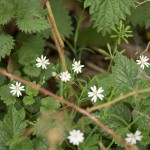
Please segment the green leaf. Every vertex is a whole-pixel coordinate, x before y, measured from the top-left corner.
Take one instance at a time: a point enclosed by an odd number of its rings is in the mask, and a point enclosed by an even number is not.
[[[45,43],[43,39],[40,35],[36,34],[38,35],[34,35],[29,37],[25,35],[21,35],[23,34],[19,35],[17,38],[20,42],[24,43],[23,44],[20,48],[18,52],[18,55],[19,63],[23,65],[27,66],[31,64],[35,64],[36,62],[36,58],[40,56],[43,53],[44,49]]]
[[[14,47],[14,38],[13,40],[12,36],[5,34],[1,33],[3,34],[0,34],[0,60],[1,62],[1,58],[5,58],[5,56],[10,54],[11,51]]]
[[[137,84],[137,88],[140,90],[145,89],[150,87],[150,80],[148,79],[141,79],[139,80],[138,80]],[[150,94],[148,93],[142,93],[140,94],[141,98],[146,98],[150,96]]]
[[[36,137],[33,141],[34,150],[48,150],[49,149],[48,142],[44,137]]]
[[[26,91],[25,89],[27,95],[28,94],[30,96],[37,96],[39,92],[37,91],[39,90],[36,90],[30,87],[31,86],[26,86]]]
[[[132,60],[130,60],[125,56],[121,55],[123,54],[117,53],[116,57],[115,58],[115,66],[113,66],[112,70],[114,83],[117,87],[118,88],[124,88],[124,86],[126,86],[134,89],[138,80],[137,77],[137,76],[139,72],[137,64]]]
[[[48,112],[52,113],[59,109],[60,107],[60,103],[55,99],[51,97],[45,97],[47,98],[43,98],[41,101],[42,106],[41,107],[40,111],[43,113]]]
[[[138,108],[136,108],[132,111],[133,117],[134,119],[138,119],[136,123],[137,124],[139,129],[141,130],[150,131],[150,127],[149,129],[150,125],[150,106],[149,108],[150,103],[149,99],[150,97],[145,98],[147,99],[142,99],[139,103]]]
[[[56,72],[56,69],[52,63],[51,61],[50,63],[47,67],[47,69],[42,69],[40,75],[40,77],[46,79],[44,80],[48,80],[51,76],[52,78],[52,72]]]
[[[26,121],[23,121],[24,118],[20,115],[19,111],[16,110],[14,106],[10,106],[7,113],[4,118],[2,123],[2,120],[0,123],[0,150],[6,150],[10,149],[8,147],[9,145],[8,144],[12,142],[10,141],[14,141],[15,138],[21,136],[22,133],[26,126]]]
[[[60,0],[50,0],[51,5],[55,20],[59,31],[62,37],[70,37],[68,36],[72,33],[73,27],[70,25],[72,24],[71,17],[67,14],[69,14],[69,12],[64,6]]]
[[[4,75],[0,74],[0,86],[5,82],[6,78]],[[1,69],[1,68],[0,67],[0,69]]]
[[[35,64],[31,66],[25,66],[23,70],[25,74],[31,77],[38,77],[40,74],[41,70],[42,69],[38,68]]]
[[[22,31],[26,33],[34,33],[39,32],[41,31],[49,28],[49,25],[46,19],[45,20],[45,16],[41,14],[38,10],[39,9],[37,9],[33,7],[29,8],[27,8],[25,9],[21,8],[17,13],[17,19],[16,23],[19,29]]]
[[[2,0],[0,2],[0,25],[3,25],[7,23],[14,17],[15,11],[15,7],[13,6],[16,6],[12,4],[5,0],[6,1]]]
[[[19,113],[15,108],[16,107],[13,106],[9,107],[8,111],[3,121],[3,128],[10,137],[11,138],[14,136],[20,136],[26,127],[27,123],[26,125],[26,121],[23,121],[23,120]]]
[[[11,144],[9,150],[33,150],[33,146],[31,140],[30,139],[25,137],[22,137],[18,139],[13,143]]]
[[[84,8],[90,7],[89,8],[89,12],[91,16],[91,21],[94,21],[94,27],[97,27],[97,31],[100,32],[101,30],[103,34],[106,34],[106,32],[110,32],[113,27],[115,27],[116,24],[120,24],[119,23],[120,20],[124,20],[126,19],[126,15],[130,15],[131,11],[131,7],[134,7],[134,1],[132,0],[97,0],[85,0],[84,4]]]
[[[3,130],[4,129],[0,127],[0,150],[8,150],[8,146],[7,143],[9,139],[9,137],[7,133]]]
[[[16,100],[14,96],[10,93],[10,87],[9,89],[10,85],[3,85],[5,86],[1,86],[0,89],[0,96],[4,103],[7,105],[15,104]]]
[[[25,96],[23,99],[24,106],[25,105],[31,105],[35,103],[35,101],[33,97],[31,96]]]
[[[148,28],[150,27],[150,12],[149,14],[150,3],[146,3],[144,4],[139,6],[135,9],[134,9],[130,18],[129,19],[131,23],[135,26],[138,26]]]

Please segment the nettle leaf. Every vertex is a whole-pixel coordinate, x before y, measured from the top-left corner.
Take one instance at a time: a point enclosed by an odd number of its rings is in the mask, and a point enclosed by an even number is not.
[[[5,86],[1,86],[0,89],[0,96],[3,101],[6,105],[10,105],[15,104],[16,100],[14,96],[10,93],[10,87],[9,89],[10,85],[3,85]]]
[[[137,88],[140,90],[145,89],[150,87],[150,80],[148,79],[141,79],[139,80],[138,80],[137,84]],[[143,98],[146,98],[150,96],[150,94],[148,93],[142,93],[139,95]]]
[[[2,57],[3,58],[7,55],[9,55],[11,51],[14,47],[15,43],[14,45],[14,40],[12,36],[5,34],[1,33],[3,34],[0,34],[0,62]]]
[[[0,127],[0,150],[8,150],[8,145],[6,143],[8,142],[9,138],[8,134],[4,131],[2,127]]]
[[[115,66],[113,66],[112,71],[113,75],[113,79],[116,86],[118,87],[122,87],[126,86],[134,89],[138,80],[137,77],[139,70],[137,65],[133,60],[129,60],[127,57],[122,55],[123,54],[117,53],[117,54],[115,58]]]
[[[22,137],[16,140],[16,141],[11,144],[9,150],[33,150],[33,147],[32,143],[30,139],[25,137]]]
[[[31,105],[35,103],[35,101],[33,97],[31,96],[24,96],[23,101],[24,105]]]
[[[40,111],[43,113],[48,112],[52,113],[59,109],[60,107],[60,103],[55,99],[51,97],[45,97],[47,98],[43,98],[41,101],[42,106],[41,107]]]
[[[14,136],[14,135],[16,136],[20,136],[26,127],[27,123],[26,125],[26,121],[23,121],[23,120],[19,113],[15,108],[16,107],[12,106],[10,107],[9,107],[8,111],[3,121],[3,128],[7,133],[10,137],[10,138]]]
[[[35,150],[48,150],[49,149],[48,142],[44,137],[35,137],[37,138],[33,139],[33,145]]]
[[[136,119],[134,118],[138,117],[138,121],[136,122],[140,129],[146,130],[150,131],[150,127],[149,129],[150,125],[150,118],[149,113],[150,115],[150,110],[146,109],[145,111],[137,110],[133,111],[133,118]]]
[[[4,118],[2,123],[2,120],[0,123],[0,150],[6,150],[10,149],[7,147],[9,147],[8,143],[10,142],[11,143],[10,141],[14,141],[13,139],[20,136],[23,132],[24,128],[25,130],[26,125],[26,121],[23,121],[22,115],[20,115],[19,111],[16,110],[14,106],[10,106],[7,113]]]
[[[49,25],[47,21],[44,16],[44,15],[41,14],[38,10],[38,9],[31,7],[33,8],[29,8],[23,9],[22,7],[19,11],[18,9],[17,16],[17,18],[16,23],[19,29],[24,32],[27,33],[34,33],[39,32],[41,31],[49,28]]]
[[[7,23],[14,17],[15,11],[15,6],[7,1],[5,0],[1,0],[0,3],[0,25],[3,25]]]
[[[129,19],[134,26],[138,26],[148,28],[150,27],[150,14],[149,10],[150,6],[150,3],[146,3],[144,4],[139,6],[135,9],[132,11],[132,14],[130,18]]]
[[[40,56],[43,53],[44,49],[45,43],[43,39],[40,35],[36,34],[38,35],[34,35],[29,37],[22,35],[18,36],[19,41],[23,43],[23,44],[18,51],[18,55],[19,63],[23,65],[28,66],[31,64],[35,64],[36,62],[36,58]],[[29,74],[33,76],[33,74],[31,73]],[[28,74],[27,70],[26,71]]]
[[[126,105],[122,104],[117,104],[109,108],[108,116],[109,116],[108,120],[110,123],[111,124],[115,127],[113,128],[117,127],[115,128],[119,127],[117,128],[121,127],[125,127],[130,123],[132,118],[131,111]]]
[[[90,7],[89,8],[89,12],[91,16],[91,21],[94,21],[94,27],[97,27],[97,31],[100,32],[101,30],[103,34],[106,34],[106,32],[110,32],[112,28],[114,28],[117,23],[118,25],[120,20],[124,20],[126,19],[126,15],[130,15],[131,11],[131,8],[134,7],[134,0],[85,0],[84,4],[84,8]]]
[[[72,22],[71,17],[67,14],[69,14],[69,12],[64,6],[60,0],[50,0],[51,5],[52,9],[56,22],[58,29],[62,37],[69,37],[69,36],[72,32],[73,31],[73,27],[71,26]]]

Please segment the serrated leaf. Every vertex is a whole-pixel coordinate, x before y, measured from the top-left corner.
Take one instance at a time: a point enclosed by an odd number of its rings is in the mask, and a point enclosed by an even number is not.
[[[15,5],[12,4],[5,0],[6,1],[1,0],[0,3],[0,25],[3,25],[7,23],[14,17],[15,11]]]
[[[70,25],[72,25],[72,21],[70,16],[69,15],[68,16],[69,12],[65,7],[60,0],[50,0],[51,5],[52,9],[55,19],[58,29],[62,37],[70,37],[68,36],[72,33],[73,27]]]
[[[12,106],[10,107],[9,107],[8,111],[3,121],[3,128],[7,133],[10,137],[11,139],[14,135],[16,136],[20,136],[25,128],[27,124],[26,125],[26,121],[23,121],[19,113],[15,108],[16,107]]]
[[[37,65],[34,65],[30,66],[25,66],[23,70],[25,74],[31,77],[38,77],[40,75],[41,69],[36,66]]]
[[[91,21],[94,21],[94,27],[97,27],[97,31],[100,32],[101,30],[104,35],[106,32],[110,32],[113,27],[115,27],[115,26],[117,23],[118,25],[120,20],[124,20],[126,19],[126,15],[129,15],[131,12],[131,7],[134,7],[134,1],[132,0],[97,0],[85,0],[84,4],[84,8],[90,7],[89,8],[89,12],[91,15]]]
[[[6,105],[10,105],[15,104],[16,100],[14,96],[10,93],[10,88],[9,87],[11,86],[7,85],[3,85],[5,86],[1,86],[0,89],[0,96],[3,101]]]
[[[0,123],[0,150],[8,150],[9,148],[9,147],[8,143],[12,140],[14,139],[12,138],[19,137],[21,135],[26,126],[26,122],[24,121],[23,120],[22,116],[20,116],[19,112],[16,110],[14,106],[10,106],[7,113],[4,118],[2,123],[2,120]]]
[[[24,106],[25,105],[31,105],[35,103],[35,101],[33,97],[29,96],[25,96],[23,99]]]
[[[136,113],[134,110],[133,115],[134,120],[137,116],[138,117],[138,121],[136,122],[138,125],[140,129],[141,127],[141,129],[150,131],[150,127],[149,129],[150,125],[150,117],[149,113],[150,115],[150,110],[147,109],[146,111],[142,111],[141,109],[141,111],[139,110],[138,109]]]
[[[150,87],[150,80],[148,79],[140,79],[142,80],[138,80],[137,84],[137,88],[140,90],[145,89]],[[150,96],[150,94],[148,93],[142,93],[139,95],[143,98],[146,98]]]
[[[18,139],[16,141],[10,145],[9,150],[33,150],[33,146],[31,140],[29,138],[23,137]]]
[[[2,57],[3,58],[7,55],[9,55],[11,51],[14,47],[14,38],[13,40],[12,36],[5,34],[1,33],[3,34],[0,34],[0,62]]]
[[[59,109],[60,107],[60,103],[55,99],[51,97],[45,97],[47,98],[43,98],[41,101],[42,106],[41,107],[40,111],[43,113],[48,112],[52,113]]]
[[[27,33],[34,33],[39,32],[41,31],[49,28],[49,25],[46,19],[45,18],[36,8],[32,7],[32,8],[23,9],[23,8],[18,11],[17,14],[17,19],[16,23],[19,29],[24,32]]]
[[[150,27],[150,11],[149,13],[150,9],[149,11],[150,5],[150,3],[146,3],[144,4],[137,7],[135,7],[137,8],[133,10],[132,13],[131,17],[129,19],[131,23],[135,26],[138,26],[148,28]]]
[[[36,137],[33,141],[33,145],[35,150],[48,150],[49,149],[48,142],[43,136],[43,138],[41,137]]]
[[[130,123],[132,118],[131,111],[126,105],[122,104],[117,104],[109,108],[109,112],[108,113],[109,119],[108,119],[110,123],[111,124],[117,128],[118,126],[118,128],[121,127],[125,127]]]
[[[4,129],[0,127],[0,150],[8,150],[8,145],[6,143],[8,142],[9,138],[8,133],[7,135],[6,131],[2,130]]]
[[[130,60],[125,56],[121,55],[123,54],[117,53],[116,57],[115,58],[115,67],[114,65],[112,69],[114,84],[118,87],[116,88],[121,87],[122,87],[126,86],[134,89],[138,80],[137,77],[139,71],[138,68],[137,64],[132,60]]]

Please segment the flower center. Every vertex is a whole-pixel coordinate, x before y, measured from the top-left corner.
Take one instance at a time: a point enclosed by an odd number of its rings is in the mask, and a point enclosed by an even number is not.
[[[93,91],[94,95],[95,96],[99,95],[98,94],[96,90],[94,93]]]
[[[19,91],[19,87],[16,86],[16,91]]]
[[[73,137],[76,139],[78,138],[78,135],[76,134],[75,133]]]

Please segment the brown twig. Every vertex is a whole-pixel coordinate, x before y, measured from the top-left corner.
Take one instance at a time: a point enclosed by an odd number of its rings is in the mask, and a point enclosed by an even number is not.
[[[141,90],[137,90],[130,92],[127,94],[119,97],[113,100],[106,103],[99,105],[91,107],[93,108],[88,109],[88,112],[91,112],[102,108],[107,107],[120,101],[131,96],[136,95],[142,93],[150,92],[150,88],[148,88]]]
[[[61,63],[62,61],[62,66],[64,71],[67,70],[67,66],[65,61],[64,52],[64,43],[57,28],[57,27],[53,14],[50,3],[48,0],[46,2],[46,6],[48,11],[48,15],[47,17],[51,30],[54,40],[55,43],[60,57]]]
[[[50,96],[54,98],[60,102],[65,104],[75,109],[79,112],[86,116],[92,120],[98,125],[105,131],[111,135],[124,145],[125,149],[128,150],[128,146],[124,140],[118,135],[113,131],[107,127],[94,116],[85,110],[75,105],[75,104],[68,101],[63,98],[58,96],[51,92],[37,85],[23,79],[7,72],[4,70],[0,70],[0,73],[12,79],[14,79],[27,85],[33,88],[34,89],[38,90],[45,95],[46,95]]]

